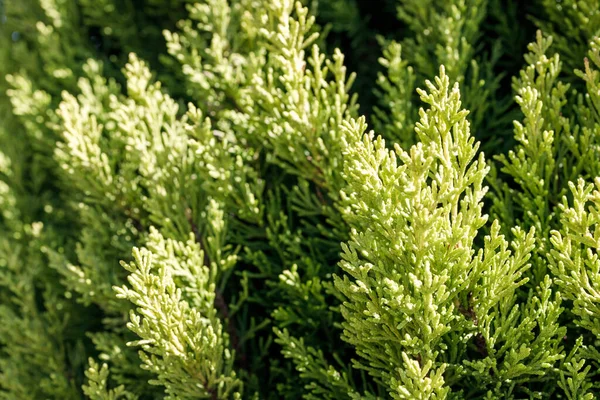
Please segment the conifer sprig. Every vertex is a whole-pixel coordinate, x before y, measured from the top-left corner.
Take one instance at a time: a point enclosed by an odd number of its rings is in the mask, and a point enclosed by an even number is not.
[[[561,312],[560,299],[549,295],[552,280],[546,279],[538,293],[530,293],[527,304],[519,304],[517,292],[528,279],[524,276],[535,239],[534,230],[526,233],[517,227],[512,231],[516,239],[509,244],[501,234],[496,220],[481,249],[475,243],[476,236],[488,219],[482,212],[485,189],[483,181],[488,169],[470,134],[465,111],[461,109],[458,87],[450,89],[448,77],[442,67],[435,83],[428,83],[428,92],[420,91],[421,99],[431,107],[420,111],[421,119],[415,129],[421,141],[407,152],[396,144],[394,151],[387,150],[382,139],[371,132],[365,134],[366,127],[362,121],[347,125],[346,129],[363,138],[346,151],[345,176],[349,186],[342,191],[343,215],[351,227],[351,239],[344,247],[342,268],[349,276],[336,278],[336,287],[346,298],[341,309],[345,320],[343,338],[355,346],[360,359],[353,363],[382,381],[393,398],[446,398],[454,386],[467,390],[460,380],[477,382],[481,394],[512,393],[520,381],[532,380],[553,370],[553,365],[562,358],[560,340],[564,331],[557,322]],[[513,332],[519,324],[530,324],[529,334]],[[461,361],[468,353],[475,359]],[[540,330],[538,335],[531,334],[533,328]]]

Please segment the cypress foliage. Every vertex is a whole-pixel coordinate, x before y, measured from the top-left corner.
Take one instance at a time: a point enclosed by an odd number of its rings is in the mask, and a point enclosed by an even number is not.
[[[412,1],[381,0],[375,10],[367,0],[123,0],[5,0],[0,7],[0,398],[9,399],[495,399],[547,398],[592,399],[599,395],[600,337],[599,278],[600,162],[600,42],[596,1],[528,2],[490,0]]]

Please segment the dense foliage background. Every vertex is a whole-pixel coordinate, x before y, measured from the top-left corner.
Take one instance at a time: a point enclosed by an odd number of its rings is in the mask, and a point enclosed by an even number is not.
[[[590,399],[599,394],[600,286],[600,191],[600,5],[599,1],[419,0],[203,0],[0,0],[0,147],[0,399],[176,399],[541,398]]]

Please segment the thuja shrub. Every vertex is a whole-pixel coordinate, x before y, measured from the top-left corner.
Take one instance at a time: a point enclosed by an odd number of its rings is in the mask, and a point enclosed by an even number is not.
[[[600,5],[597,1],[403,0],[342,0],[4,0],[0,7],[0,398],[7,399],[568,399],[593,399],[600,394],[600,66]]]

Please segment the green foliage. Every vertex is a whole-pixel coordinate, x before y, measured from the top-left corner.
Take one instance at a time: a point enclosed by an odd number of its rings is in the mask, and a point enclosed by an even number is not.
[[[558,2],[547,0],[541,0],[539,9],[533,16],[536,25],[555,40],[557,50],[565,60],[565,64],[567,67],[566,74],[573,80],[575,69],[580,68],[581,62],[588,50],[589,42],[598,35],[600,18],[597,12],[600,4],[597,0],[586,1],[570,0]]]
[[[564,149],[568,147],[566,140],[577,141],[571,134],[571,122],[562,113],[569,87],[558,80],[561,66],[558,54],[549,59],[545,54],[551,44],[551,39],[544,38],[538,31],[537,41],[529,46],[530,53],[525,56],[528,65],[513,83],[517,102],[520,106],[524,116],[523,123],[514,121],[515,135],[518,145],[506,155],[496,157],[502,166],[501,171],[511,176],[516,184],[511,187],[507,182],[503,182],[491,211],[511,225],[517,224],[529,227],[535,227],[538,239],[535,252],[542,255],[547,252],[547,241],[554,213],[553,206],[565,193],[563,186],[576,171],[568,163],[571,159],[563,156]],[[545,274],[544,261],[537,263],[543,270],[534,272],[538,280]]]
[[[409,32],[400,43],[393,41],[384,45],[384,56],[380,60],[386,71],[379,75],[378,82],[381,89],[380,98],[383,109],[375,108],[374,128],[390,140],[400,142],[406,149],[418,140],[412,129],[418,118],[414,86],[422,86],[425,80],[435,78],[438,65],[444,65],[451,80],[459,83],[467,109],[471,110],[471,122],[477,138],[482,140],[485,151],[495,148],[506,139],[506,126],[510,120],[510,95],[499,93],[500,85],[503,74],[493,71],[503,54],[499,41],[484,49],[483,45],[483,25],[489,14],[497,13],[500,7],[496,2],[483,0],[459,0],[442,2],[426,1],[408,1],[398,2],[397,11],[399,20],[405,24]]]
[[[239,392],[243,387],[232,370],[233,358],[228,345],[228,337],[224,332],[215,307],[215,281],[219,274],[232,267],[236,257],[213,261],[210,266],[203,265],[204,254],[193,237],[186,244],[174,241],[165,241],[157,231],[151,231],[148,245],[151,250],[134,248],[134,263],[121,265],[130,273],[128,280],[131,288],[123,287],[115,288],[117,298],[125,298],[136,306],[136,311],[130,313],[130,321],[127,325],[140,339],[127,344],[133,346],[141,346],[140,357],[143,363],[142,367],[156,375],[156,379],[150,381],[151,384],[164,386],[168,398],[240,398]],[[206,217],[212,217],[216,235],[209,239],[217,239],[222,223],[222,212],[216,219],[214,214],[220,214],[213,201]],[[221,250],[213,248],[213,253]]]
[[[86,371],[86,376],[88,379],[88,383],[83,386],[83,393],[89,398],[95,400],[114,400],[121,399],[134,400],[138,397],[126,391],[122,385],[116,388],[107,390],[107,384],[109,372],[107,364],[102,364],[99,370],[99,365],[92,358],[89,361],[90,366]]]
[[[591,200],[592,187],[584,184],[584,179],[595,179],[598,173],[597,139],[598,126],[597,90],[598,72],[593,69],[600,67],[597,38],[590,43],[589,59],[584,60],[585,71],[576,70],[572,72],[585,82],[586,93],[569,92],[570,85],[561,80],[562,64],[558,53],[550,58],[546,55],[552,47],[552,39],[538,32],[536,42],[530,44],[525,60],[529,64],[513,82],[517,101],[524,116],[523,122],[515,121],[515,138],[519,144],[505,156],[497,156],[502,172],[512,179],[500,183],[503,175],[494,175],[490,181],[494,186],[492,214],[509,224],[536,228],[536,240],[531,277],[533,283],[547,281],[549,274],[553,276],[554,286],[552,290],[569,302],[570,306],[558,321],[566,328],[565,343],[570,350],[560,367],[560,388],[565,391],[567,398],[593,398],[591,363],[597,363],[596,349],[588,344],[590,324],[580,319],[583,314],[593,316],[593,309],[584,303],[582,297],[589,286],[587,274],[578,273],[585,264],[581,256],[587,251],[578,245],[594,246],[592,241],[583,241],[584,236],[592,236],[586,229],[593,223],[593,209],[586,206]]]
[[[546,54],[552,46],[552,38],[546,38],[538,31],[537,40],[529,46],[530,52],[524,57],[528,65],[513,82],[516,98],[524,116],[523,123],[515,121],[515,138],[518,143],[514,151],[498,156],[502,172],[510,176],[514,181],[512,185],[506,181],[497,186],[497,191],[493,197],[492,213],[512,225],[517,224],[536,228],[538,239],[535,252],[543,258],[547,255],[550,230],[554,228],[560,217],[559,203],[568,192],[568,185],[579,177],[594,177],[598,175],[597,130],[599,121],[596,107],[598,72],[594,71],[586,58],[584,71],[574,71],[586,81],[587,91],[584,95],[575,93],[569,96],[569,85],[559,79],[562,66],[559,55],[555,54],[549,59]],[[546,262],[540,259],[533,270],[538,280],[546,273]],[[591,44],[590,57],[599,67],[598,44],[595,40]]]
[[[368,0],[100,0],[0,0],[0,366],[0,399],[356,399],[596,398],[599,394],[598,266],[600,86],[600,53],[595,2],[461,0],[442,2],[381,0],[375,10]]]
[[[344,215],[352,229],[351,240],[344,248],[342,268],[352,279],[336,279],[336,286],[349,300],[342,306],[344,338],[355,346],[362,362],[356,361],[354,366],[366,369],[387,386],[392,398],[445,398],[451,389],[476,394],[513,394],[519,381],[527,380],[531,386],[539,377],[548,374],[557,360],[562,358],[560,340],[565,332],[556,322],[561,312],[559,297],[552,299],[549,279],[539,288],[539,294],[531,293],[525,304],[519,304],[516,291],[528,280],[522,276],[529,266],[527,262],[534,245],[534,231],[527,234],[517,227],[512,231],[516,239],[510,244],[499,234],[500,226],[494,222],[482,248],[475,250],[475,237],[487,220],[482,214],[482,199],[486,191],[482,185],[487,169],[482,152],[476,160],[477,147],[470,136],[466,110],[462,110],[457,84],[450,90],[448,77],[442,67],[435,84],[427,82],[429,93],[420,90],[421,100],[431,107],[428,111],[420,110],[421,120],[415,127],[421,141],[407,152],[396,144],[394,151],[388,151],[380,137],[374,140],[372,133],[364,135],[365,125],[360,122],[347,128],[363,136],[362,143],[348,150],[345,173],[349,186],[344,191]]]

